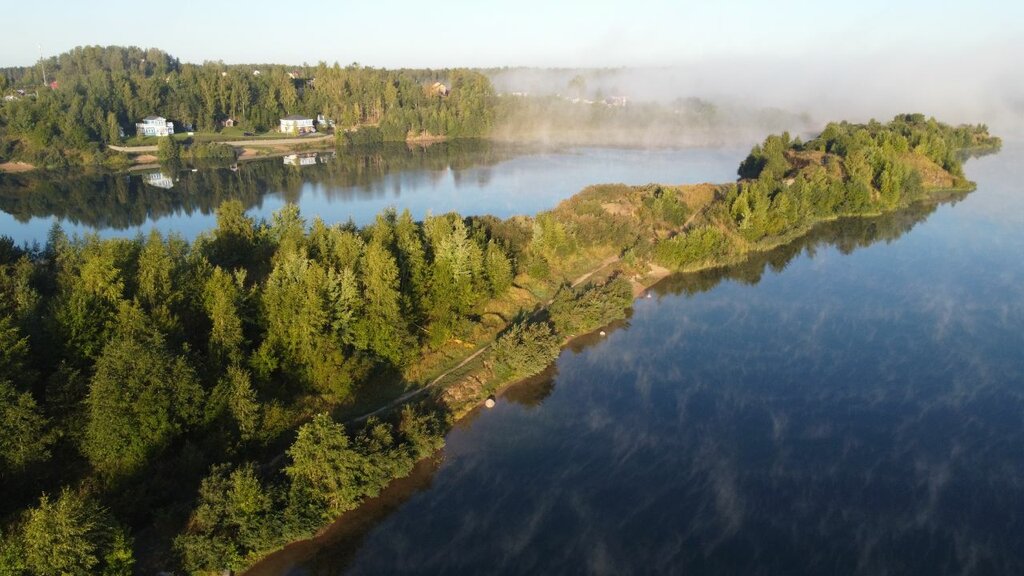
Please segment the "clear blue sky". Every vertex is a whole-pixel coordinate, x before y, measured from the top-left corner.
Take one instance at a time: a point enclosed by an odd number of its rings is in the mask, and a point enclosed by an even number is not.
[[[383,66],[435,67],[523,65],[538,66],[658,66],[679,64],[705,58],[758,56],[794,57],[809,54],[824,58],[894,51],[925,53],[1019,42],[1024,36],[1024,1],[858,0],[844,2],[775,0],[744,0],[729,2],[683,0],[522,0],[512,1],[452,0],[268,1],[260,0],[151,2],[59,0],[12,0],[0,9],[4,28],[0,36],[0,66],[33,64],[41,52],[50,56],[82,44],[112,44],[162,48],[185,61],[222,60],[229,63],[258,62],[293,63],[325,61]]]

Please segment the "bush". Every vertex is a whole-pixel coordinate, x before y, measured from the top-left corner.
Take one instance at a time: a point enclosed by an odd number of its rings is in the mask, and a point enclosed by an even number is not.
[[[177,164],[180,160],[180,147],[176,140],[171,136],[159,138],[157,149],[157,155],[158,159],[161,164]]]
[[[297,439],[287,452],[292,462],[285,470],[292,483],[292,493],[310,495],[314,501],[322,503],[324,519],[356,507],[365,498],[377,495],[392,479],[407,475],[414,462],[414,456],[422,450],[422,446],[411,448],[395,441],[393,426],[371,419],[359,435],[351,439],[342,424],[336,422],[326,414],[321,414],[299,429]],[[422,421],[408,429],[417,435],[425,434],[424,429],[429,430]]]
[[[556,295],[549,309],[550,317],[558,333],[564,336],[570,336],[593,330],[612,321],[624,318],[626,310],[631,306],[633,299],[632,288],[629,282],[622,278],[617,278],[603,285],[595,285],[591,284],[578,288],[563,287]]]
[[[430,455],[442,447],[444,443],[445,422],[438,414],[427,412],[421,412],[407,404],[403,409],[398,429],[405,441],[408,449],[413,458],[417,460]]]
[[[649,185],[643,190],[646,194],[643,198],[643,206],[645,210],[644,219],[653,223],[664,223],[672,227],[678,227],[682,225],[689,214],[689,210],[682,201],[680,194],[677,190],[656,185]]]
[[[697,264],[712,262],[728,254],[730,246],[729,238],[717,228],[707,226],[694,229],[657,243],[654,252],[656,263],[671,269],[679,270]]]
[[[272,495],[265,489],[255,473],[255,467],[250,464],[231,470],[225,465],[215,466],[201,484],[199,491],[199,502],[192,516],[188,532],[175,539],[175,546],[181,555],[184,567],[190,572],[214,571],[223,569],[240,570],[247,566],[246,558],[280,540],[280,517]]]
[[[235,150],[231,145],[212,142],[210,143],[199,143],[192,145],[189,149],[192,161],[233,161],[236,159]]]
[[[508,328],[496,341],[492,349],[493,369],[497,379],[496,383],[534,375],[545,369],[558,355],[560,346],[558,338],[547,322],[535,323],[519,322]]]
[[[382,144],[384,140],[382,132],[379,128],[371,126],[366,126],[354,131],[339,131],[338,143],[349,146],[370,146]]]
[[[90,497],[65,488],[57,499],[51,501],[45,494],[41,498],[38,507],[28,512],[23,534],[25,563],[32,572],[38,574],[79,574],[98,573],[114,575],[130,575],[133,561],[131,554],[131,541],[113,521],[109,513]]]

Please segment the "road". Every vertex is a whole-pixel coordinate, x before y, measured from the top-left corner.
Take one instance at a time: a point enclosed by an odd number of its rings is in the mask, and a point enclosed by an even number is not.
[[[333,135],[328,134],[323,136],[309,137],[266,139],[232,140],[226,141],[213,141],[210,143],[227,144],[235,147],[256,146],[285,146],[299,144],[318,143],[327,140],[334,139]],[[122,146],[108,145],[108,148],[115,151],[126,153],[148,153],[157,152],[158,145],[142,146]]]

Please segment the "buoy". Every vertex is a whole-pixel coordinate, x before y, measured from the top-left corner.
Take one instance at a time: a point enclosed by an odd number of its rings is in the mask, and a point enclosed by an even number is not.
[[[652,296],[650,292],[647,292],[646,294],[646,298],[648,299],[652,298]]]
[[[484,405],[488,408],[493,408],[496,404],[495,400],[493,396],[486,398]]]
[[[599,333],[599,335],[603,337],[606,336],[606,332],[603,330],[602,329]]]

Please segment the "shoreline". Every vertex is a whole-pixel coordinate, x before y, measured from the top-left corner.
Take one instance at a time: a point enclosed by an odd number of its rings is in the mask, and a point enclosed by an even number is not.
[[[962,161],[933,148],[909,151],[910,144],[937,129],[947,149],[971,137],[998,141],[982,128],[960,130],[904,116],[865,138],[866,128],[844,123],[808,144],[772,134],[741,163],[738,180],[721,184],[661,185],[590,185],[548,211],[506,219],[452,215],[419,221],[383,213],[381,228],[308,228],[292,243],[288,228],[244,218],[237,230],[251,242],[185,243],[181,270],[203,282],[203,292],[218,291],[226,269],[258,275],[249,292],[258,306],[251,320],[255,340],[236,349],[248,368],[214,348],[185,361],[184,369],[202,368],[205,361],[239,379],[247,398],[255,391],[266,393],[237,413],[232,405],[216,404],[208,414],[224,420],[212,426],[198,420],[179,434],[186,438],[207,438],[210,431],[224,433],[199,454],[184,451],[154,468],[186,465],[196,458],[194,473],[180,480],[199,482],[198,496],[186,499],[189,488],[159,504],[167,522],[146,523],[161,516],[143,512],[132,525],[140,529],[134,553],[159,568],[180,566],[192,571],[232,569],[240,572],[294,543],[346,526],[346,511],[366,509],[376,496],[455,438],[451,431],[485,413],[480,404],[497,395],[510,402],[551,388],[561,354],[601,344],[607,333],[629,325],[632,310],[655,310],[635,299],[669,277],[660,295],[680,283],[686,291],[707,289],[710,278],[762,274],[746,267],[812,248],[832,228],[871,229],[876,215],[899,221],[909,211],[929,213],[976,186],[963,177]],[[208,515],[234,493],[224,482],[244,482],[263,493],[258,515],[238,519],[228,507],[224,515]],[[293,351],[275,349],[312,315],[289,313],[291,301],[330,321],[307,335],[324,346]],[[90,465],[81,482],[129,472],[86,445]],[[225,313],[244,327],[243,280],[236,274]],[[94,498],[116,499],[150,488],[141,475],[136,485],[98,486]],[[204,330],[181,330],[181,351],[205,348]],[[214,316],[194,301],[172,309],[172,318]],[[445,265],[462,245],[468,253],[462,281]],[[214,390],[195,397],[218,401],[225,385],[215,372],[202,381]],[[107,433],[108,413],[93,409],[89,414],[91,429]],[[340,305],[360,296],[371,303],[351,316]],[[422,279],[410,261],[440,268]],[[346,293],[323,288],[338,273]],[[117,269],[121,274],[136,275],[134,257]],[[143,288],[130,287],[121,297],[146,297]],[[858,164],[866,153],[878,155],[879,165]],[[296,276],[291,266],[309,261],[309,271]],[[277,399],[277,382],[295,386]],[[335,242],[345,254],[333,256],[325,242]],[[54,306],[69,301],[62,292],[50,298]],[[189,153],[188,157],[228,152],[223,149]],[[221,555],[220,546],[233,546],[237,553]],[[242,203],[234,200],[227,210],[244,211]],[[76,273],[71,280],[85,283],[89,276]],[[402,265],[412,279],[401,285]],[[47,261],[36,257],[29,264],[41,268]],[[529,380],[537,385],[512,393]],[[162,250],[174,244],[157,237]],[[378,291],[388,299],[377,306]]]
[[[681,270],[673,271],[652,263],[643,277],[629,279],[633,289],[633,298],[628,309],[632,308],[637,299],[663,281],[672,277],[743,265],[752,256],[784,247],[807,235],[820,225],[847,219],[854,220],[877,217],[897,212],[917,204],[942,202],[951,194],[968,193],[977,188],[970,180],[967,186],[929,190],[923,197],[886,211],[870,214],[855,214],[824,218],[779,241],[756,246],[725,261],[708,262]],[[412,471],[405,476],[394,478],[385,486],[380,495],[365,500],[355,508],[340,515],[318,530],[311,537],[290,542],[264,555],[240,574],[244,576],[267,576],[280,573],[273,570],[292,567],[282,563],[278,556],[297,549],[309,548],[315,552],[317,545],[344,541],[336,534],[351,534],[356,528],[343,525],[351,518],[361,519],[394,498],[396,491],[401,492],[406,484],[416,483],[412,478],[425,466],[441,457],[445,449],[443,445],[435,452],[417,461]],[[438,399],[452,410],[452,422],[445,432],[445,436],[458,426],[486,412],[485,401],[490,397],[499,398],[511,389],[527,383],[548,371],[556,364],[557,359],[538,373],[504,382],[482,394],[474,394],[472,382],[487,385],[468,374],[436,390],[441,394],[453,390],[469,390],[472,399],[454,406],[447,404],[443,398]],[[370,413],[344,421],[344,424],[358,423],[369,417],[394,410],[408,403],[418,396],[434,390],[434,384],[475,359],[493,344],[493,340],[477,349],[456,366],[439,376],[431,385],[413,391],[412,397],[400,402],[395,401]],[[598,335],[603,331],[609,331],[621,320],[614,320],[587,331],[566,337],[559,343],[559,355],[577,342],[605,338]],[[613,261],[604,261],[581,278],[580,284],[607,269],[609,277],[621,271],[621,259],[617,258]],[[547,309],[548,302],[538,312]]]

